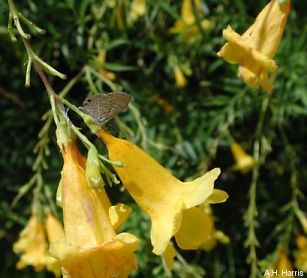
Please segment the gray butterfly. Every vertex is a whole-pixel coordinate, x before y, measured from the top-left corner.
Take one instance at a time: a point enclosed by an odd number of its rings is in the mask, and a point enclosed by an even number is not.
[[[114,92],[106,94],[99,94],[93,95],[85,99],[83,103],[83,107],[79,107],[80,110],[94,118],[98,124],[103,125],[108,122],[125,109],[131,99],[131,96],[123,92]]]

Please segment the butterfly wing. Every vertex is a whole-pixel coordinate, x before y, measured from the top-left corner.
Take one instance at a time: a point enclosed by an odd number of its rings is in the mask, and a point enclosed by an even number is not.
[[[116,116],[126,108],[131,99],[131,96],[125,93],[121,92],[113,92],[115,93],[110,93],[106,95],[106,100],[107,107],[105,107],[105,113],[103,121],[104,124]]]
[[[109,121],[113,118],[119,113],[125,109],[131,99],[131,96],[125,93],[121,92],[111,92],[113,93],[95,95],[88,97],[83,103],[83,107],[80,107],[80,110],[88,114],[94,118],[99,124],[103,125]]]

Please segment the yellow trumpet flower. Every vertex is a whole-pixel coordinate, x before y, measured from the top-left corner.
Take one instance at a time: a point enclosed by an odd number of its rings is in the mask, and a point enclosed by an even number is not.
[[[244,174],[245,173],[249,172],[253,167],[255,163],[255,162],[252,156],[248,155],[241,146],[240,144],[236,143],[232,143],[231,146],[231,150],[236,162],[236,163],[233,167],[233,169],[239,171]]]
[[[21,253],[20,260],[16,264],[17,269],[22,269],[29,265],[34,267],[35,271],[39,272],[43,270],[52,260],[48,253],[48,246],[45,231],[44,224],[40,222],[36,213],[33,213],[29,221],[26,226],[21,232],[18,241],[13,245],[13,249],[14,253]]]
[[[102,76],[112,81],[116,79],[116,77],[115,73],[109,71],[105,69],[104,62],[105,64],[106,58],[106,52],[105,50],[101,50],[98,54],[96,58],[96,68],[101,75]]]
[[[202,12],[201,9],[201,4],[200,0],[183,0],[181,8],[181,18],[176,21],[174,26],[169,31],[174,34],[179,34],[181,38],[184,42],[190,42],[197,37],[200,33],[199,27],[196,23],[195,14],[194,16],[193,7],[191,1],[194,1],[195,9],[196,14],[200,17]],[[213,23],[207,19],[203,19],[200,23],[201,27],[204,31],[209,32],[213,29]]]
[[[200,13],[201,9],[200,8],[201,1],[200,0],[184,0],[182,1],[181,12],[181,20],[187,24],[193,24],[195,21],[195,17],[193,11],[192,1],[194,2],[196,12],[199,13]]]
[[[135,145],[128,141],[116,138],[104,130],[100,130],[99,135],[106,145],[108,149],[110,159],[116,161],[121,161],[125,163],[126,167],[114,167],[123,184],[135,201],[149,216],[151,220],[151,241],[154,248],[153,252],[159,256],[164,252],[172,236],[176,234],[181,224],[181,220],[183,211],[196,206],[209,199],[214,191],[214,182],[220,173],[220,169],[216,168],[208,172],[202,176],[192,181],[186,182],[182,182],[172,175],[156,161],[141,149]],[[228,196],[226,192],[217,191],[222,194],[214,194],[214,201],[224,201]]]
[[[187,82],[186,78],[185,77],[185,76],[182,71],[178,65],[177,65],[173,68],[174,74],[176,85],[177,87],[182,88],[186,86]]]
[[[242,36],[238,34],[229,26],[223,30],[223,35],[227,42],[218,53],[218,56],[222,57],[230,63],[240,65],[238,73],[238,77],[246,83],[249,87],[256,88],[260,87],[267,91],[273,90],[273,84],[269,79],[269,73],[272,73],[276,71],[278,67],[273,59],[278,49],[283,34],[290,8],[290,0],[286,1],[286,4],[280,5],[278,0],[271,0],[264,8],[257,17],[254,23],[246,31]]]
[[[289,260],[288,255],[286,252],[282,251],[279,254],[278,260],[276,265],[277,273],[280,275],[287,277],[294,278],[295,276],[291,273],[293,272],[293,268],[291,263]]]
[[[175,108],[174,107],[172,104],[165,99],[160,97],[158,97],[155,101],[155,103],[159,105],[164,111],[164,112],[168,113],[173,112]]]
[[[293,271],[293,268],[291,262],[289,261],[288,254],[284,251],[280,251],[278,255],[277,261],[274,266],[271,266],[266,269],[263,277],[277,276],[282,277],[289,277],[294,278],[296,274],[299,271]]]
[[[126,277],[137,268],[136,260],[134,252],[138,247],[139,241],[136,237],[128,233],[123,233],[116,235],[108,214],[109,205],[110,203],[103,188],[96,190],[90,187],[87,183],[85,174],[84,161],[79,152],[75,143],[68,143],[61,146],[64,163],[62,174],[62,199],[65,236],[65,240],[54,242],[51,246],[50,250],[52,255],[58,259],[62,267],[63,276],[68,278],[115,277]]]
[[[146,0],[133,0],[132,4],[131,5],[130,11],[128,15],[127,21],[128,25],[131,25],[138,20],[141,16],[145,15],[146,11]]]
[[[298,248],[294,253],[295,261],[295,266],[299,269],[305,272],[307,272],[307,239],[306,237],[299,234],[296,237],[296,244]]]

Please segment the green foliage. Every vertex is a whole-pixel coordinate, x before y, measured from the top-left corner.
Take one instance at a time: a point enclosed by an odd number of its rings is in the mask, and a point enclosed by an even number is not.
[[[305,170],[307,165],[306,148],[307,81],[305,77],[307,66],[306,54],[307,36],[306,14],[307,4],[303,1],[293,1],[293,6],[282,42],[276,57],[279,68],[275,77],[275,88],[271,96],[262,91],[249,89],[236,78],[237,66],[231,65],[217,57],[216,53],[223,44],[222,31],[229,23],[240,33],[248,27],[267,1],[255,1],[251,4],[240,0],[202,1],[204,16],[215,24],[211,32],[202,31],[196,39],[186,44],[178,35],[171,34],[169,30],[180,16],[180,1],[147,0],[146,14],[129,27],[127,19],[131,0],[92,1],[88,0],[50,0],[45,1],[16,1],[17,8],[28,18],[47,31],[46,35],[31,34],[31,46],[41,58],[68,76],[68,82],[50,76],[50,81],[55,91],[60,92],[73,77],[80,73],[81,77],[66,97],[78,107],[90,92],[122,89],[133,96],[133,108],[119,117],[118,126],[123,129],[125,136],[148,151],[180,179],[192,178],[214,167],[221,167],[222,173],[216,187],[227,191],[231,197],[227,202],[213,207],[216,225],[230,237],[229,246],[220,245],[210,252],[180,252],[183,260],[176,263],[173,277],[248,277],[251,267],[246,261],[252,250],[243,244],[248,237],[254,244],[258,238],[257,263],[266,267],[276,259],[276,250],[288,250],[290,257],[295,247],[294,234],[303,230],[296,218],[297,205],[303,212],[307,212],[307,206],[300,193],[306,191],[307,175]],[[22,186],[28,182],[38,170],[32,171],[32,167],[38,156],[47,164],[46,170],[41,162],[40,172],[54,199],[59,180],[62,162],[55,140],[53,122],[46,130],[44,143],[49,152],[39,153],[32,152],[38,141],[37,135],[45,123],[40,119],[50,108],[47,94],[37,74],[32,71],[30,88],[24,88],[25,63],[28,57],[20,38],[17,43],[12,43],[7,32],[8,7],[4,2],[0,7],[0,63],[1,155],[0,159],[2,196],[0,203],[1,226],[0,231],[2,262],[0,277],[52,277],[50,273],[34,273],[30,268],[19,272],[15,268],[17,257],[12,251],[12,247],[31,212],[32,184],[13,208],[12,203]],[[169,277],[163,268],[161,259],[152,254],[149,236],[150,225],[146,216],[135,206],[126,192],[120,192],[118,186],[113,186],[109,191],[112,201],[126,202],[134,207],[134,212],[123,229],[136,234],[142,241],[142,247],[138,253],[139,269],[132,277]],[[233,160],[230,150],[229,134],[251,154],[257,143],[260,148],[260,166],[251,174],[243,175],[232,171]],[[112,81],[99,74],[97,56],[102,50],[107,52],[104,69],[116,73],[116,80]],[[187,79],[187,86],[181,89],[176,86],[173,71],[174,64],[178,63]],[[258,213],[252,221],[257,235],[251,236],[250,224],[244,226],[244,220],[254,214],[257,208]],[[170,112],[160,103],[161,98],[173,108]],[[255,207],[250,211],[251,198],[255,198]],[[100,151],[106,153],[101,143],[96,142]],[[121,27],[117,21],[120,15],[124,19]],[[262,112],[264,101],[268,101],[266,111]],[[77,118],[76,126],[84,126]],[[249,191],[254,182],[255,193]]]

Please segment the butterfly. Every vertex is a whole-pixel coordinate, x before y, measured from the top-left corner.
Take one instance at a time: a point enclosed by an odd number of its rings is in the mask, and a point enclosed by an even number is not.
[[[90,96],[83,101],[83,107],[79,107],[80,110],[89,115],[93,117],[98,124],[104,125],[111,120],[118,114],[126,108],[132,97],[124,92],[113,92],[106,94],[98,94]]]

